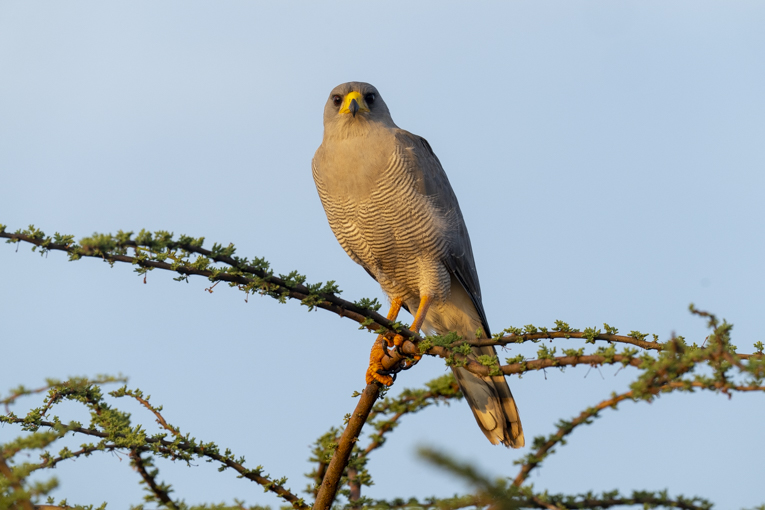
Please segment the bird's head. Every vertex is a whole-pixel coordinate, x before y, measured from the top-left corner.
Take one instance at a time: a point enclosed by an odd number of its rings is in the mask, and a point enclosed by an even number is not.
[[[349,129],[353,131],[358,127],[370,122],[377,122],[394,127],[388,108],[376,88],[368,83],[360,82],[349,82],[336,86],[330,93],[324,112],[324,119],[325,129],[345,131]]]

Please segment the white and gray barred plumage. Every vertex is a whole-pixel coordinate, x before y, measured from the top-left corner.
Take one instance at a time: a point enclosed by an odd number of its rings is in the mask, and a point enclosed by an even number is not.
[[[360,82],[350,82],[338,86],[331,93],[324,110],[324,138],[313,159],[313,176],[331,228],[344,250],[376,280],[390,299],[401,298],[409,311],[416,312],[422,295],[432,296],[433,301],[422,326],[426,333],[444,334],[453,331],[466,338],[475,338],[477,330],[488,336],[490,332],[481,300],[481,292],[469,237],[457,200],[442,166],[426,140],[395,126],[385,103],[374,86]],[[524,436],[514,399],[503,376],[479,377],[461,368],[454,368],[454,374],[483,432],[492,443],[515,447],[524,446]],[[360,112],[352,114],[340,111],[344,99],[355,91],[364,100]],[[473,348],[473,355],[497,355],[493,347]]]

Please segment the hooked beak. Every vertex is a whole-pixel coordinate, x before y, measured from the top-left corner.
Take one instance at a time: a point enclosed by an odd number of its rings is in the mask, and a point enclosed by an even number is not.
[[[362,95],[356,91],[352,91],[346,95],[342,106],[339,111],[344,114],[350,113],[354,118],[358,112],[368,112],[370,111]]]

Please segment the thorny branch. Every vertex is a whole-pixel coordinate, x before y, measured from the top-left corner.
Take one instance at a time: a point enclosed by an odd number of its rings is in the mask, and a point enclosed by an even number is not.
[[[386,399],[376,404],[369,416],[367,422],[376,425],[376,433],[370,436],[370,442],[364,450],[359,453],[359,457],[368,457],[370,453],[379,448],[385,443],[385,435],[395,429],[400,419],[405,415],[415,413],[434,403],[454,398],[461,399],[462,395],[455,380],[450,375],[431,381],[428,385],[430,389],[421,393],[413,390],[405,390],[401,395],[394,399]],[[379,417],[393,412],[393,416],[385,420],[381,419],[379,423],[374,422]],[[449,381],[445,385],[443,381]]]
[[[233,255],[233,247],[202,249],[200,240],[184,237],[178,242],[164,232],[161,241],[141,233],[139,242],[126,233],[77,245],[67,236],[46,237],[36,229],[10,234],[0,224],[0,237],[30,243],[44,252],[52,249],[67,252],[72,260],[84,257],[100,258],[105,261],[129,263],[144,269],[164,269],[186,276],[203,276],[216,283],[224,281],[245,291],[266,294],[279,299],[297,299],[309,307],[323,309],[354,320],[364,328],[381,333],[396,332],[407,338],[399,352],[392,350],[383,361],[384,368],[393,369],[407,356],[427,354],[444,358],[449,365],[460,366],[481,376],[518,374],[551,367],[616,364],[635,367],[643,371],[631,390],[611,397],[587,409],[571,421],[562,421],[550,437],[536,437],[533,452],[520,461],[520,472],[504,492],[484,481],[480,494],[418,504],[425,508],[458,508],[487,505],[499,509],[509,500],[512,508],[607,508],[626,505],[661,505],[695,510],[711,508],[704,500],[669,499],[664,494],[634,493],[630,498],[614,494],[574,496],[562,496],[534,493],[530,486],[524,486],[531,471],[538,467],[575,428],[588,423],[608,407],[616,408],[623,400],[650,400],[662,392],[704,389],[729,394],[733,391],[764,391],[765,367],[762,342],[756,344],[757,354],[738,354],[728,341],[729,325],[712,314],[691,307],[691,313],[707,318],[714,331],[708,338],[709,347],[687,346],[680,337],[667,342],[649,341],[639,332],[618,336],[616,329],[604,324],[605,333],[592,327],[580,332],[557,320],[555,328],[510,328],[492,338],[465,340],[451,336],[423,338],[382,316],[364,301],[353,303],[339,298],[334,285],[303,285],[305,278],[295,274],[274,276],[263,261],[253,265]],[[344,474],[351,488],[349,500],[354,508],[371,500],[361,500],[357,466],[363,465],[370,453],[381,446],[404,414],[415,412],[440,398],[459,398],[458,392],[445,395],[434,392],[413,396],[403,394],[397,401],[386,400],[375,405],[381,388],[375,383],[366,388],[339,439],[329,462],[321,460],[314,475],[318,488],[313,509],[330,510]],[[128,448],[134,466],[158,501],[176,509],[165,486],[156,482],[150,458],[141,457],[144,452],[188,460],[182,452],[214,460],[270,490],[299,510],[310,508],[277,480],[262,475],[261,468],[247,469],[228,452],[222,456],[217,449],[183,436],[161,416],[161,407],[153,407],[140,392],[123,389],[111,395],[132,397],[155,415],[157,423],[175,437],[169,442],[164,435],[145,437],[137,444],[124,434],[71,425],[64,430],[101,438],[103,442],[54,458],[48,455],[36,469],[53,466],[64,459],[86,456],[95,451]],[[500,346],[558,338],[606,342],[611,346],[586,355],[583,350],[564,349],[562,357],[544,347],[539,350],[539,359],[527,360],[517,355],[502,366],[497,359],[481,359],[469,355],[471,346]],[[64,429],[58,419],[43,422],[46,412],[74,390],[66,388],[53,390],[33,422],[13,416],[0,417],[3,422],[20,424],[30,430],[45,426],[61,434]],[[79,393],[79,400],[89,406],[97,418],[110,410],[99,402],[100,393]],[[367,448],[357,449],[349,468],[349,461],[365,422],[375,425]],[[17,489],[23,489],[5,460],[0,455],[0,473]],[[707,363],[715,375],[684,378],[699,363]],[[22,388],[1,402],[7,407],[20,396],[44,391],[56,384],[30,391]],[[743,383],[733,382],[728,372],[732,366],[751,378]],[[612,344],[627,344],[643,349],[642,354],[630,347],[617,354]],[[18,502],[26,510],[33,508],[30,500]],[[210,261],[227,265],[228,270],[210,266]],[[386,501],[383,506],[397,508],[403,505]],[[190,254],[200,255],[195,263],[185,257]],[[656,359],[645,351],[658,351]]]
[[[497,498],[483,494],[462,496],[448,499],[430,499],[420,500],[413,498],[388,501],[384,500],[377,500],[371,505],[388,510],[403,510],[415,508],[426,510],[458,510],[464,508],[487,507],[495,510],[534,509],[573,510],[592,509],[604,509],[628,506],[643,505],[647,508],[677,508],[683,510],[711,510],[711,504],[699,498],[670,498],[666,494],[641,491],[628,496],[623,496],[616,493],[608,493],[598,496],[591,494],[572,496],[541,494],[521,495],[511,499],[511,505],[497,504]]]
[[[129,396],[135,399],[155,415],[157,423],[165,429],[171,432],[176,437],[180,436],[180,431],[168,423],[161,414],[161,408],[157,408],[151,405],[148,400],[144,399],[142,393],[138,391],[134,391],[125,389],[124,391],[120,391],[115,394],[115,396]]]
[[[305,510],[311,508],[304,503],[302,498],[298,497],[281,485],[266,477],[261,475],[258,469],[253,470],[245,468],[241,463],[236,461],[229,456],[224,456],[211,449],[207,449],[202,445],[193,444],[184,440],[169,441],[159,437],[144,437],[147,447],[136,447],[136,451],[141,452],[156,449],[165,454],[172,456],[174,451],[178,450],[193,454],[199,457],[206,457],[218,462],[228,468],[234,469],[242,477],[255,482],[292,504],[293,508]],[[82,427],[68,427],[67,431],[104,439],[113,443],[105,445],[109,449],[116,449],[121,447],[116,444],[128,438],[122,434],[111,434],[94,429]],[[61,427],[60,423],[43,420],[38,420],[34,425],[56,430]],[[26,425],[27,421],[23,418],[11,417],[2,417],[4,422]]]
[[[141,453],[136,449],[132,449],[130,453],[131,462],[151,492],[158,500],[172,510],[178,509],[176,505],[169,496],[167,490],[156,482],[155,473],[147,470],[146,461],[141,457]]]
[[[4,405],[6,413],[10,413],[10,406],[18,399],[25,396],[42,393],[49,390],[54,386],[59,385],[61,381],[49,379],[46,385],[33,389],[28,389],[24,387],[21,387],[11,390],[10,395],[4,399],[0,399],[0,404]],[[118,382],[127,383],[127,378],[120,376],[116,377],[104,375],[100,375],[87,381],[94,384],[102,384]]]
[[[430,346],[423,350],[421,337],[373,310],[343,299],[332,293],[318,293],[302,283],[290,282],[261,268],[242,263],[237,257],[215,253],[195,244],[167,240],[161,244],[168,251],[154,254],[164,259],[179,260],[170,250],[179,250],[200,255],[216,262],[225,264],[237,270],[232,273],[192,267],[192,264],[170,263],[139,256],[140,250],[152,249],[152,244],[148,242],[142,245],[132,240],[115,241],[111,253],[96,246],[57,243],[48,237],[0,231],[0,237],[15,242],[23,241],[44,249],[62,251],[75,258],[84,257],[98,258],[111,263],[122,262],[146,268],[172,271],[187,276],[203,276],[212,281],[222,281],[246,287],[248,291],[258,289],[262,292],[285,298],[297,299],[314,307],[326,310],[355,321],[371,331],[395,331],[406,339],[402,351],[409,355],[420,354],[432,355],[447,359],[456,358],[464,368],[478,375],[486,376],[491,372],[489,368],[458,354],[453,354],[453,349],[465,343],[476,346],[493,345],[501,346],[510,344],[549,338],[590,338],[615,343],[624,343],[652,350],[660,350],[663,344],[628,336],[604,333],[593,335],[576,331],[547,331],[524,334],[512,334],[497,338],[466,341],[458,340],[447,346]],[[401,361],[401,357],[394,355],[383,361],[384,368],[389,369]],[[134,248],[137,257],[112,252]],[[518,373],[519,366],[500,370],[507,375]],[[564,365],[588,363],[569,359],[559,361]],[[539,369],[558,365],[549,362],[539,364]],[[740,355],[744,360],[748,355]]]

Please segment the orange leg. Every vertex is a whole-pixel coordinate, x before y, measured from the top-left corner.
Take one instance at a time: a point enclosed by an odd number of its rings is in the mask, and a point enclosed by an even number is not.
[[[387,316],[388,320],[395,321],[401,309],[403,302],[402,298],[394,298],[391,303],[391,307]],[[386,337],[386,341],[389,348],[393,346],[393,342]]]
[[[414,321],[410,327],[410,330],[416,333],[420,330],[425,319],[428,310],[432,302],[432,297],[426,295],[421,297],[418,309],[415,315]],[[397,335],[394,338],[394,346],[399,347],[404,343],[404,339],[401,335]],[[406,369],[411,368],[421,357],[420,355],[414,355],[413,360],[403,367]]]
[[[370,384],[374,379],[384,385],[389,386],[393,384],[393,378],[389,376],[378,374],[378,370],[384,370],[381,362],[386,353],[384,342],[388,342],[383,335],[379,335],[374,344],[370,354],[370,363],[366,373],[366,383]],[[403,302],[402,298],[394,298],[391,303],[391,306],[387,316],[388,320],[395,321],[400,311]]]
[[[432,297],[428,296],[422,296],[420,300],[419,306],[414,318],[414,321],[410,327],[410,330],[416,333],[420,330],[432,301]],[[396,335],[394,342],[395,346],[398,347],[403,343],[404,339],[401,335]],[[418,355],[417,359],[419,359]]]
[[[414,332],[418,332],[421,328],[424,321],[426,317],[427,312],[430,306],[432,301],[432,297],[428,296],[421,296],[419,307],[416,313],[414,321],[410,328],[410,330]]]

